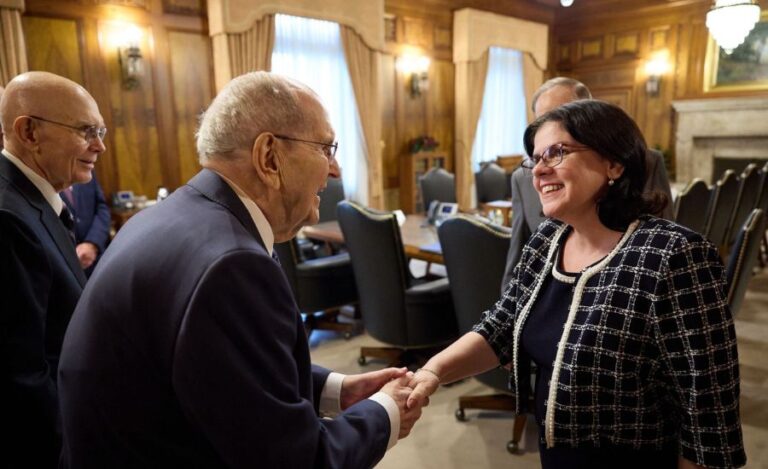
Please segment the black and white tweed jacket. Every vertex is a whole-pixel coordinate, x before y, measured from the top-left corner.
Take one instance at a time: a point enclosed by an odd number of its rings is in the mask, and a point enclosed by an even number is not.
[[[726,300],[724,269],[715,247],[700,235],[672,222],[645,216],[629,227],[615,249],[602,261],[584,270],[575,284],[573,298],[554,363],[544,428],[547,446],[596,447],[607,444],[636,449],[660,449],[666,443],[677,441],[681,457],[708,467],[738,467],[746,464],[739,414],[739,373],[735,328]],[[521,349],[520,334],[545,277],[550,275],[557,250],[571,227],[548,219],[529,240],[504,295],[473,329],[485,337],[504,365],[513,361],[512,388],[517,397],[518,411],[527,403],[530,386],[530,360]]]

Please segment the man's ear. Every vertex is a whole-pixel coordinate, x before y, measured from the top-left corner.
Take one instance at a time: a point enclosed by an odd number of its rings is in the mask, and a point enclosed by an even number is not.
[[[38,146],[40,142],[38,132],[38,125],[35,120],[27,116],[18,116],[13,123],[13,131],[16,137],[22,145],[29,148]]]
[[[252,148],[251,161],[258,178],[269,187],[275,189],[279,189],[281,184],[280,173],[280,166],[281,162],[278,154],[276,150],[277,139],[270,133],[266,132],[260,134],[255,140]]]

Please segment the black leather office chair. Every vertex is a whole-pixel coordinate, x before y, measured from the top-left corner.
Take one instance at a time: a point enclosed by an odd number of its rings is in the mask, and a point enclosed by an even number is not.
[[[337,178],[328,178],[325,190],[320,194],[319,215],[319,222],[333,221],[337,220],[337,216],[336,207],[338,203],[345,199],[345,195],[342,180]]]
[[[760,175],[756,164],[750,163],[739,176],[739,187],[733,214],[725,244],[731,246],[739,230],[750,214],[752,209],[756,208],[761,175]]]
[[[507,199],[511,189],[507,176],[503,169],[495,163],[491,162],[489,163],[484,163],[479,171],[475,173],[475,181],[477,200],[478,205],[492,201]]]
[[[424,210],[427,211],[432,201],[435,200],[442,202],[449,202],[456,203],[455,176],[444,169],[440,168],[432,168],[423,176],[419,180],[422,195],[422,199],[424,206]]]
[[[711,201],[708,205],[707,226],[703,234],[715,244],[723,253],[723,247],[725,244],[738,193],[739,181],[734,171],[729,169],[725,171],[720,179],[715,184],[712,191]]]
[[[359,363],[365,365],[367,356],[386,359],[390,365],[412,364],[417,358],[414,353],[415,349],[442,346],[456,339],[458,334],[448,279],[431,280],[414,278],[408,269],[399,227],[394,213],[376,211],[344,200],[337,206],[338,218],[351,259],[358,290],[363,324],[372,337],[391,346],[387,347],[361,347]]]
[[[734,316],[738,313],[746,292],[754,267],[758,260],[758,255],[765,228],[765,212],[760,209],[753,209],[737,235],[730,254],[726,271],[726,277],[728,285],[728,301],[731,311]]]
[[[358,327],[353,323],[337,321],[341,306],[357,303],[358,295],[349,255],[345,253],[308,260],[302,258],[296,237],[289,241],[275,244],[275,250],[293,291],[295,299],[300,309],[305,315],[305,327],[308,333],[315,329],[324,329],[342,332],[348,340]]]
[[[468,332],[480,319],[481,313],[493,306],[499,297],[499,287],[503,277],[510,238],[510,229],[461,215],[445,221],[439,228],[438,232],[453,296],[459,330],[462,334]],[[476,376],[480,382],[497,390],[498,394],[483,396],[461,396],[455,415],[458,420],[462,421],[466,419],[465,410],[470,408],[492,410],[515,411],[515,399],[509,392],[509,372],[501,367]],[[526,414],[516,416],[513,427],[513,436],[506,448],[511,452],[516,452],[526,421]]]
[[[688,186],[676,197],[674,205],[674,218],[677,223],[699,233],[704,233],[706,225],[708,209],[707,208],[711,198],[711,190],[703,180],[696,178],[688,184]]]

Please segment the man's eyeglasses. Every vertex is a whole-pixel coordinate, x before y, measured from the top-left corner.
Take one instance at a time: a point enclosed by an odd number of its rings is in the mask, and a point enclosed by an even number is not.
[[[566,144],[564,143],[557,143],[548,147],[539,155],[535,154],[528,158],[525,158],[521,164],[522,167],[532,169],[541,161],[546,167],[555,167],[561,163],[565,155],[581,151],[591,150],[588,146]]]
[[[311,144],[320,145],[324,154],[330,162],[334,159],[338,148],[338,141],[330,144],[322,142],[312,141],[300,139],[295,138],[276,134],[273,134],[275,138],[292,141]]]
[[[86,141],[91,142],[97,138],[102,141],[103,141],[107,132],[107,128],[94,125],[86,125],[78,127],[36,116],[30,115],[30,118],[53,124],[72,129],[82,133]]]

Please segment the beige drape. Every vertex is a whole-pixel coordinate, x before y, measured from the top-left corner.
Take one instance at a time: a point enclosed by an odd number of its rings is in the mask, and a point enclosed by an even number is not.
[[[363,40],[361,36],[348,26],[340,25],[341,38],[352,84],[354,91],[364,139],[364,145],[368,170],[368,206],[379,209],[384,209],[383,190],[383,170],[381,144],[381,100],[379,72],[380,68],[380,53],[368,47]]]
[[[473,144],[481,111],[490,52],[486,51],[478,61],[460,62],[456,64],[455,100],[456,144],[456,181],[457,201],[462,210],[470,210],[473,206],[472,200],[474,177],[472,169],[471,156]]]
[[[213,36],[215,71],[216,87],[218,91],[233,78],[248,72],[262,70],[269,71],[271,67],[271,57],[275,39],[275,24],[274,15],[266,15],[260,20],[254,21],[251,28],[241,33],[221,33]]]
[[[543,70],[536,61],[530,52],[523,55],[523,76],[524,90],[526,101],[528,123],[531,123],[534,119],[534,115],[531,106],[533,94],[543,84]]]
[[[19,74],[28,71],[28,66],[26,52],[26,46],[23,34],[20,9],[0,7],[0,84],[5,85],[14,77]]]

